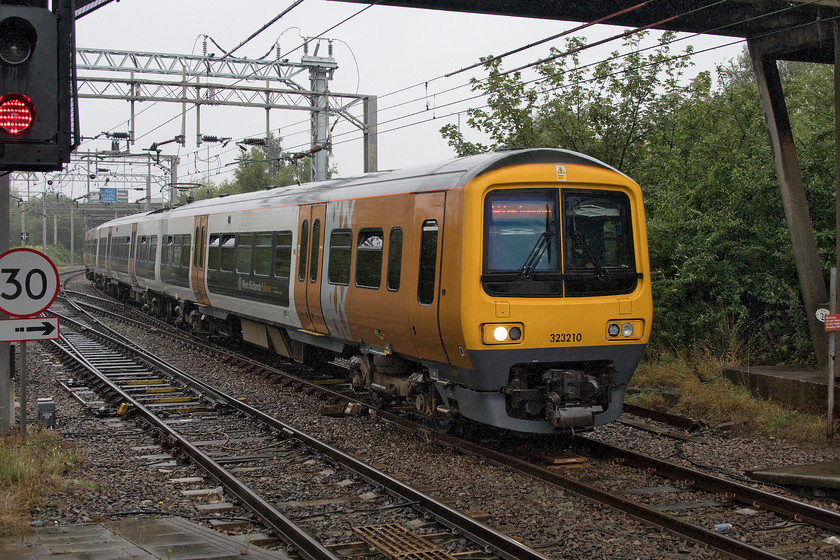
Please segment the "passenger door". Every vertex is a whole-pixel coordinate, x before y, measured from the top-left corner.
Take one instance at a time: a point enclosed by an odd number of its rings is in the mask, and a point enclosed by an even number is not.
[[[414,294],[410,297],[409,318],[414,341],[419,357],[430,360],[447,363],[448,359],[443,346],[439,325],[439,316],[441,265],[441,253],[443,244],[445,205],[446,194],[442,192],[415,194],[413,222],[412,226],[411,272]]]
[[[328,329],[324,320],[321,305],[321,275],[323,271],[324,228],[326,211],[326,204],[313,204],[311,205],[301,205],[300,210],[297,250],[297,267],[295,285],[295,300],[302,327],[307,330],[318,333],[328,334]]]
[[[138,285],[135,268],[135,267],[137,236],[137,224],[136,222],[132,224],[132,230],[130,240],[128,259],[128,271],[133,287]]]
[[[198,303],[209,307],[210,303],[207,293],[205,271],[208,215],[195,216],[192,255],[192,259],[190,269],[190,280],[192,289]]]

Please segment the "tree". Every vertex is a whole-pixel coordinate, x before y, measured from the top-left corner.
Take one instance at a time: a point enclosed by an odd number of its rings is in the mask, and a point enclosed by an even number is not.
[[[224,194],[234,194],[259,191],[264,189],[308,182],[310,175],[310,167],[306,159],[283,153],[281,146],[281,139],[270,136],[266,147],[253,147],[248,151],[244,150],[238,159],[233,179],[224,181],[218,187],[208,183],[186,195],[182,195],[181,204],[185,203],[188,195],[192,201],[217,197]]]
[[[581,65],[579,55],[586,47],[585,38],[567,38],[565,51],[552,48],[550,56],[536,66],[538,78],[529,83],[523,82],[521,71],[503,72],[500,59],[490,59],[486,65],[489,75],[485,80],[473,80],[473,90],[483,93],[487,99],[487,107],[468,110],[468,125],[490,137],[491,146],[468,142],[454,124],[443,127],[440,131],[460,156],[503,147],[560,147],[587,153],[621,170],[632,166],[641,153],[646,137],[669,106],[686,88],[679,83],[682,72],[689,64],[686,57],[692,52],[691,46],[681,55],[673,56],[669,50],[675,34],[664,32],[654,47],[641,46],[648,34],[644,32],[626,36],[624,46],[630,53],[623,56],[616,52],[596,65]]]

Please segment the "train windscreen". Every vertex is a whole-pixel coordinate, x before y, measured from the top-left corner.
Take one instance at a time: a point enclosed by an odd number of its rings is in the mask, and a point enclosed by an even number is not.
[[[482,281],[486,292],[491,295],[538,297],[570,297],[629,293],[635,289],[637,278],[635,267],[629,198],[622,192],[578,189],[501,189],[489,193],[485,200],[484,259]]]

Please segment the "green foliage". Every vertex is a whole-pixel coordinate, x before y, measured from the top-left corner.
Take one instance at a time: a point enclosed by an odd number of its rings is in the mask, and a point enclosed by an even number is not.
[[[584,39],[570,38],[563,53],[555,50],[538,69],[539,79],[526,84],[519,72],[505,73],[496,59],[487,63],[488,79],[474,82],[474,90],[484,93],[489,106],[469,111],[468,125],[491,139],[488,146],[470,141],[452,124],[440,131],[460,156],[501,147],[561,147],[587,153],[627,173],[641,184],[645,197],[654,297],[653,349],[657,352],[702,348],[726,359],[792,363],[813,361],[789,234],[781,202],[770,146],[750,62],[746,54],[718,68],[715,87],[710,73],[703,72],[687,83],[681,78],[687,60],[669,53],[670,33],[663,33],[655,47],[642,48],[643,35],[633,35],[625,41],[626,57],[615,55],[591,67],[581,65],[577,55],[585,45]],[[825,275],[834,259],[834,123],[833,72],[830,66],[783,63],[780,68]]]
[[[679,79],[687,63],[685,58],[671,55],[669,44],[673,39],[673,32],[662,33],[656,47],[642,47],[648,33],[634,34],[625,39],[624,49],[631,53],[622,57],[616,51],[606,60],[596,65],[581,65],[579,54],[586,46],[585,39],[574,37],[567,39],[565,51],[551,49],[551,55],[535,68],[540,78],[532,82],[523,82],[521,72],[504,72],[499,59],[489,59],[487,64],[488,76],[485,80],[473,80],[473,89],[487,96],[488,108],[469,109],[467,124],[489,136],[492,142],[490,146],[469,142],[455,126],[449,124],[440,131],[460,156],[503,147],[516,148],[554,146],[590,154],[621,170],[643,153],[644,140],[673,102],[685,88],[679,85]]]
[[[233,179],[229,181],[223,181],[220,185],[207,184],[186,194],[181,195],[179,205],[192,200],[200,200],[217,197],[221,195],[234,194],[259,191],[268,188],[304,183],[310,181],[310,165],[308,159],[291,160],[288,155],[284,155],[281,148],[281,139],[271,136],[266,148],[254,147],[249,151],[242,153],[238,160]]]

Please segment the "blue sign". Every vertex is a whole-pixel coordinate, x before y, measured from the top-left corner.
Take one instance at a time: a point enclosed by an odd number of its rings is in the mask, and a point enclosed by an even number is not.
[[[117,188],[100,188],[100,202],[107,203],[117,203]]]

